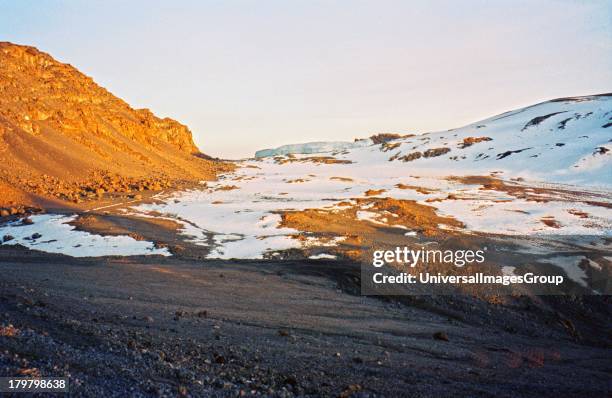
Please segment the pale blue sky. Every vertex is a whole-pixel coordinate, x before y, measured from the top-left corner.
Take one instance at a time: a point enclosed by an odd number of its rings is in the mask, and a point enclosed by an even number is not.
[[[612,91],[612,1],[602,1],[380,1],[82,1],[0,1],[0,40],[32,45],[77,68],[135,107],[148,107],[157,114],[174,118],[189,125],[201,150],[214,156],[235,157],[252,155],[255,150],[290,143],[320,140],[350,140],[380,132],[419,132],[448,129],[521,106],[556,97]]]

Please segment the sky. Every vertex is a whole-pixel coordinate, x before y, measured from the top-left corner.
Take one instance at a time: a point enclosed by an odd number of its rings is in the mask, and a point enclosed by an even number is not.
[[[299,142],[349,140],[382,132],[414,133],[452,129],[511,109],[558,97],[612,92],[612,1],[521,0],[335,1],[268,0],[238,1],[98,1],[0,0],[0,40],[35,46],[61,61],[71,64],[135,108],[148,108],[161,117],[171,117],[189,126],[200,149],[210,155],[228,158],[251,157],[256,150]]]

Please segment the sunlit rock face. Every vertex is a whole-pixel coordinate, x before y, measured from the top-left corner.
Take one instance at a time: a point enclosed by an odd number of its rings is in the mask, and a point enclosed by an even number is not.
[[[192,134],[186,126],[169,118],[159,118],[147,109],[134,109],[70,65],[58,62],[49,55],[32,47],[0,42],[0,187],[8,186],[32,193],[54,196],[63,200],[60,184],[70,182],[84,183],[91,178],[91,172],[115,174],[125,177],[161,176],[172,178],[208,179],[216,174],[217,163],[203,158],[192,140]]]
[[[168,144],[183,152],[192,153],[199,151],[192,140],[191,133],[187,127],[169,118],[161,119],[152,114],[148,109],[133,109],[126,103],[95,83],[90,77],[84,75],[71,65],[58,62],[49,55],[32,47],[15,45],[10,43],[0,43],[0,93],[0,113],[5,123],[28,132],[40,134],[47,128],[52,128],[60,132],[77,136],[87,134],[95,134],[110,141],[110,137],[114,131],[145,146],[160,146]]]

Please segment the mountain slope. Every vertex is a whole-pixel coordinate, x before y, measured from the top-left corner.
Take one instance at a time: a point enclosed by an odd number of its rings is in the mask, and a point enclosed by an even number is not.
[[[343,148],[332,156],[341,161],[351,161],[358,167],[381,167],[389,161],[412,174],[427,175],[487,175],[494,172],[505,178],[514,177],[540,181],[602,186],[612,186],[612,94],[557,99],[502,114],[459,128],[446,131],[401,137],[367,147]],[[280,149],[295,149],[298,154],[304,146],[285,146]],[[270,156],[291,154],[285,150],[276,152],[271,151]]]
[[[223,166],[202,156],[197,148],[187,127],[169,118],[160,119],[146,109],[134,109],[70,65],[58,62],[49,55],[31,47],[0,42],[0,188],[18,190],[71,199],[70,190],[101,176],[113,176],[116,180],[129,179],[125,185],[141,179],[154,178],[166,181],[174,179],[212,179]]]
[[[600,95],[555,100],[510,112],[450,131],[408,136],[385,134],[370,137],[371,145],[348,148],[317,143],[281,147],[276,155],[241,161],[234,172],[221,175],[218,181],[207,185],[206,189],[175,194],[160,203],[139,206],[136,210],[155,217],[160,214],[186,223],[183,233],[210,250],[210,258],[261,258],[277,255],[286,250],[303,249],[310,255],[354,255],[359,248],[390,239],[427,238],[467,233],[542,236],[608,236],[612,230],[611,160],[611,140],[612,95]],[[328,147],[334,151],[315,154],[311,153]],[[286,153],[292,149],[309,153],[296,154]]]
[[[555,264],[583,291],[608,294],[608,286],[599,284],[609,270],[609,252],[607,242],[612,234],[612,203],[610,169],[610,128],[611,96],[593,96],[548,102],[493,117],[481,122],[445,132],[408,136],[384,134],[371,137],[369,145],[320,154],[288,154],[240,161],[232,172],[221,174],[217,180],[199,188],[157,195],[155,202],[130,206],[121,216],[173,221],[188,243],[198,247],[201,255],[210,258],[264,258],[275,259],[308,257],[312,259],[349,258],[360,261],[370,248],[422,245],[452,241],[460,243],[459,248],[489,246],[483,239],[510,244],[507,253],[532,253],[534,257],[516,259],[493,264],[499,272],[509,274],[525,272],[534,263]],[[17,221],[0,229],[0,236],[7,234],[14,238],[8,244],[21,244],[35,249],[74,255],[72,241],[84,238],[65,224],[94,225],[107,217],[87,215],[79,221],[69,217],[37,217],[33,227],[26,229]],[[281,149],[314,150],[337,147],[337,145],[305,144]],[[50,242],[31,240],[33,233],[55,237]],[[128,241],[124,250],[130,254],[133,242]],[[141,246],[142,254],[150,254],[150,250]]]

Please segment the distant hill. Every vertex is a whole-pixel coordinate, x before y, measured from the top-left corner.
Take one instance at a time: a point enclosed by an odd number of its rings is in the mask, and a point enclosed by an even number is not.
[[[227,168],[225,164],[212,160],[201,153],[194,143],[189,129],[175,120],[157,117],[147,109],[134,109],[70,65],[58,62],[49,55],[32,47],[0,42],[0,192],[4,193],[0,203],[23,198],[24,194],[34,194],[74,201],[85,199],[97,190],[153,189],[165,186],[177,179],[198,180],[214,178],[218,171]]]
[[[511,111],[459,128],[444,131],[414,135],[384,134],[371,137],[371,146],[360,145],[366,140],[340,146],[333,142],[284,146],[274,150],[258,151],[259,156],[276,156],[311,153],[330,153],[340,161],[355,163],[355,168],[365,166],[367,171],[392,164],[410,174],[423,175],[487,175],[494,173],[507,177],[520,177],[531,180],[593,186],[612,186],[612,93],[588,96],[560,98]]]

